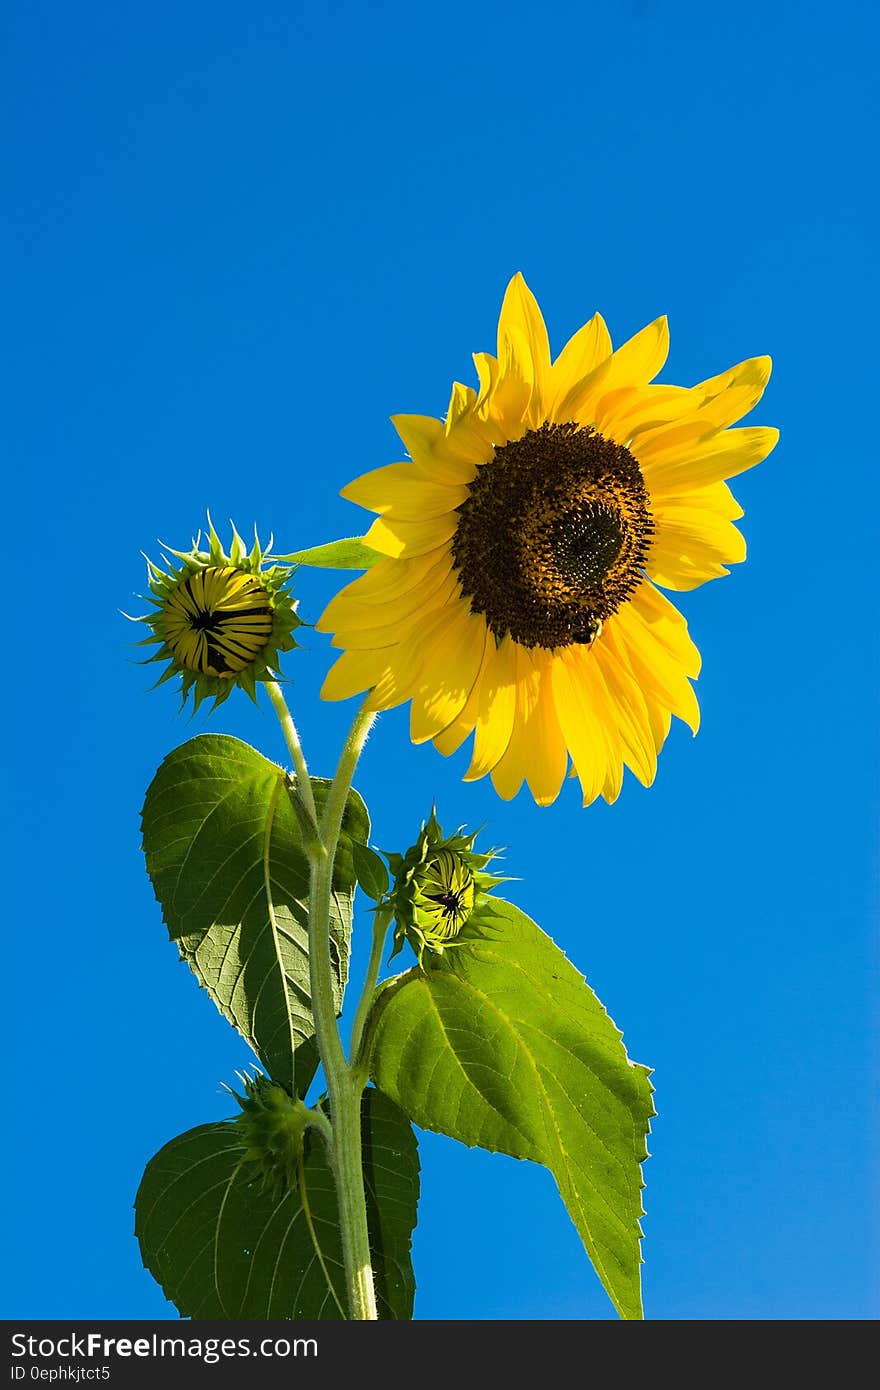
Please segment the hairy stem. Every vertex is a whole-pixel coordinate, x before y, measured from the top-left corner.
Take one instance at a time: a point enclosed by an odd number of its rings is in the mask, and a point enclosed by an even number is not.
[[[377,714],[362,707],[357,713],[347,736],[325,806],[323,818],[320,827],[322,839],[330,857],[335,856],[345,808],[356,766]]]
[[[386,937],[392,914],[387,908],[379,907],[376,911],[374,920],[372,949],[361,996],[358,1005],[353,1025],[350,1046],[351,1064],[357,1079],[363,1087],[368,1079],[368,1059],[361,1057],[361,1046],[366,1023],[372,1003]]]
[[[330,959],[330,909],[333,869],[346,803],[357,763],[376,714],[361,709],[356,715],[341,754],[338,766],[326,803],[320,829],[324,855],[312,858],[309,926],[313,1008],[319,1049],[327,1081],[334,1138],[331,1157],[337,1193],[351,1319],[369,1320],[378,1318],[368,1234],[362,1155],[361,1112],[363,1084],[349,1066],[343,1050],[333,1005]]]
[[[362,709],[356,715],[344,745],[320,823],[319,836],[308,848],[310,867],[309,952],[311,1002],[318,1048],[327,1083],[332,1131],[328,1151],[336,1187],[350,1317],[354,1320],[370,1320],[378,1318],[369,1242],[362,1156],[361,1105],[365,1081],[348,1064],[337,1025],[330,943],[330,912],[333,888],[333,871],[345,809],[355,769],[376,714]],[[314,800],[296,730],[278,686],[267,685],[295,764],[303,803],[314,815]]]
[[[267,692],[277,715],[293,764],[297,779],[297,785],[302,802],[315,825],[317,825],[317,813],[310,779],[302,747],[296,727],[278,683],[274,681],[265,682]]]

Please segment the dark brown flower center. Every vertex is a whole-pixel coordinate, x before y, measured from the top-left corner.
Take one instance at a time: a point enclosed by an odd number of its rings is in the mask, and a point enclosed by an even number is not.
[[[460,512],[452,548],[462,587],[474,613],[481,613],[498,641],[508,632],[521,646],[552,648],[593,641],[604,623],[639,585],[653,529],[647,493],[638,462],[628,450],[587,427],[568,424],[545,424],[496,449],[491,460],[479,467]]]

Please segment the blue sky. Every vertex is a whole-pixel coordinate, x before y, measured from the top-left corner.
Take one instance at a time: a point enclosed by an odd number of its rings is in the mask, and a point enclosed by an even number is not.
[[[561,944],[623,1028],[631,1057],[653,1067],[658,1111],[646,1173],[645,1312],[654,1319],[863,1319],[877,1316],[876,1081],[876,442],[863,421],[876,395],[876,11],[866,3],[715,8],[693,3],[364,5],[54,3],[8,6],[2,20],[3,114],[6,538],[17,583],[4,693],[8,770],[6,1164],[8,1271],[4,1317],[146,1318],[175,1316],[139,1260],[130,1207],[145,1161],[170,1137],[230,1110],[220,1088],[250,1056],[175,958],[142,866],[137,812],[163,754],[206,727],[235,734],[284,760],[272,713],[232,700],[213,719],[179,717],[168,686],[150,695],[121,616],[143,587],[142,550],[185,545],[206,514],[270,532],[284,551],[356,531],[367,518],[337,493],[352,476],[400,457],[390,414],[444,411],[451,379],[473,380],[470,352],[491,348],[504,284],[519,268],[539,298],[556,347],[598,308],[617,342],[666,311],[673,341],[663,380],[691,383],[755,353],[772,353],[775,376],[753,419],[783,431],[772,459],[736,482],[749,560],[680,602],[703,656],[700,736],[675,726],[650,792],[628,777],[618,804],[582,810],[573,781],[548,811],[459,780],[467,761],[409,745],[404,711],[382,717],[357,777],[382,846],[407,846],[435,797],[443,822],[481,824],[507,851],[511,896]],[[544,1171],[424,1135],[422,1212],[415,1247],[418,1318],[602,1319],[614,1316]],[[314,632],[285,669],[312,768],[332,771],[349,710],[318,702],[330,645]],[[304,615],[315,621],[337,580],[311,572],[298,585]]]

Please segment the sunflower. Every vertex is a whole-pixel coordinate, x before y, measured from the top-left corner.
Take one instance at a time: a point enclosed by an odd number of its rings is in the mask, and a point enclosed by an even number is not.
[[[547,331],[536,301],[519,273],[508,285],[498,324],[497,356],[475,353],[479,390],[454,383],[446,420],[404,414],[392,420],[411,458],[365,474],[343,489],[342,496],[378,513],[364,541],[384,558],[333,598],[318,624],[344,651],[324,681],[323,697],[336,700],[369,690],[368,706],[379,711],[411,700],[411,736],[449,756],[474,734],[468,781],[490,774],[498,794],[509,800],[526,782],[539,805],[554,802],[568,770],[579,779],[585,806],[601,795],[611,803],[619,795],[625,765],[648,786],[674,714],[697,732],[699,711],[692,685],[701,663],[681,613],[659,590],[690,590],[745,558],[745,541],[733,523],[743,513],[724,481],[766,458],[779,434],[767,427],[729,428],[758,402],[771,372],[769,357],[752,358],[692,388],[651,383],[666,361],[669,329],[661,317],[614,351],[605,323],[597,313],[551,361]]]
[[[147,559],[150,594],[145,596],[155,611],[135,619],[149,626],[150,634],[140,645],[158,645],[148,662],[169,661],[157,684],[179,675],[183,703],[191,692],[196,710],[203,699],[213,697],[215,709],[238,685],[255,700],[257,683],[275,679],[279,653],[296,647],[293,631],[301,624],[296,614],[297,605],[286,588],[293,575],[293,567],[269,563],[275,558],[263,552],[257,536],[250,554],[233,526],[230,551],[227,556],[208,518],[207,550],[200,549],[201,534],[187,553],[166,548],[166,570]]]

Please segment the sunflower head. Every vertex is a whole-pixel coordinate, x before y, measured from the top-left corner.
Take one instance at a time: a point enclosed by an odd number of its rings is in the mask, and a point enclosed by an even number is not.
[[[763,459],[775,445],[778,431],[764,426],[732,427],[757,404],[770,375],[770,358],[756,356],[692,386],[656,383],[668,350],[667,320],[659,318],[614,350],[605,322],[597,313],[554,355],[539,306],[520,274],[507,287],[498,324],[496,353],[476,353],[477,387],[454,383],[445,419],[401,414],[393,419],[409,457],[367,473],[344,487],[343,496],[377,513],[364,541],[380,558],[369,570],[334,597],[317,624],[342,652],[322,687],[325,699],[342,699],[367,690],[367,708],[380,710],[411,702],[410,737],[451,755],[474,735],[467,781],[489,775],[502,798],[513,798],[525,781],[541,806],[555,801],[567,774],[579,779],[584,804],[619,796],[625,766],[649,786],[674,715],[696,731],[700,716],[692,685],[701,663],[683,616],[661,590],[686,591],[722,575],[745,557],[745,541],[734,523],[743,513],[726,482]]]
[[[247,1147],[245,1159],[256,1166],[263,1183],[263,1188],[279,1198],[296,1187],[298,1165],[303,1152],[304,1136],[313,1116],[302,1100],[291,1098],[284,1088],[257,1071],[254,1076],[238,1073],[246,1091],[243,1097],[228,1087],[242,1111],[235,1122]]]
[[[187,553],[165,548],[164,569],[147,558],[149,593],[145,597],[155,610],[136,619],[149,627],[150,634],[141,645],[157,645],[148,662],[169,662],[157,685],[179,675],[183,703],[191,693],[196,710],[204,698],[213,698],[215,709],[237,685],[255,700],[257,682],[275,678],[279,654],[297,646],[293,633],[300,624],[296,612],[297,604],[287,589],[295,568],[271,562],[273,557],[263,552],[256,534],[250,554],[233,526],[229,555],[225,552],[209,519],[206,550],[201,548],[201,532]]]
[[[392,854],[387,856],[396,881],[389,900],[396,919],[394,956],[408,939],[421,964],[425,949],[441,954],[459,940],[476,907],[490,889],[504,880],[485,871],[497,851],[479,854],[473,850],[477,832],[465,835],[463,827],[450,836],[445,838],[433,808],[429,819],[423,825],[417,840],[404,855]]]

